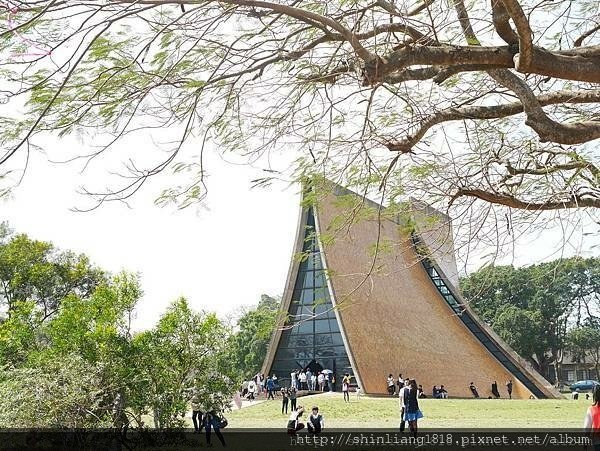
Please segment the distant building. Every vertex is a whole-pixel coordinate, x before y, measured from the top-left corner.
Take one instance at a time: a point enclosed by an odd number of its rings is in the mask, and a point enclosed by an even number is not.
[[[434,385],[444,384],[452,397],[472,397],[468,387],[472,380],[478,388],[480,396],[488,398],[492,381],[497,381],[502,397],[506,397],[505,382],[513,379],[513,398],[554,398],[560,396],[549,383],[522,359],[465,305],[457,289],[458,277],[450,219],[442,213],[418,201],[411,201],[409,211],[398,214],[333,183],[328,182],[314,192],[302,208],[293,251],[304,258],[294,259],[290,268],[282,301],[283,318],[273,335],[263,367],[263,373],[277,374],[282,385],[289,384],[290,372],[309,367],[312,371],[331,370],[335,376],[337,391],[344,372],[351,373],[366,394],[386,393],[386,378],[390,374],[414,378],[428,390]]]

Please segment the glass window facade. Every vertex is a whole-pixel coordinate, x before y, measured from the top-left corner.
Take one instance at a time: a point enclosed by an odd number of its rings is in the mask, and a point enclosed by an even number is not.
[[[280,338],[270,372],[276,374],[281,386],[289,386],[291,373],[295,370],[309,368],[313,371],[321,369],[327,369],[333,371],[335,375],[334,389],[339,389],[344,373],[353,374],[343,342],[340,330],[329,294],[318,245],[316,238],[315,221],[313,211],[309,209],[307,216],[302,254],[303,258],[300,264],[288,313],[288,319]]]
[[[545,394],[509,359],[505,351],[494,341],[488,336],[471,316],[446,284],[443,278],[426,255],[426,253],[420,252],[423,245],[418,235],[413,234],[412,239],[414,245],[417,253],[421,254],[421,261],[424,268],[440,294],[456,314],[456,315],[490,353],[514,376],[521,382],[538,398],[546,398]]]

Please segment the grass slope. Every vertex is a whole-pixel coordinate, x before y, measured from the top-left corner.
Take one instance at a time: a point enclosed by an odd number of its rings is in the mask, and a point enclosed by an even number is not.
[[[425,399],[418,402],[426,418],[419,421],[419,426],[425,428],[581,428],[587,407],[592,403],[584,398],[577,401],[569,400],[493,400],[483,399],[477,400],[455,399],[441,400]],[[331,428],[397,428],[399,423],[398,398],[373,398],[361,397],[358,401],[354,395],[349,404],[344,402],[341,393],[332,393],[298,398],[298,405],[304,405],[308,412],[312,405],[317,405],[324,416],[326,427]],[[227,417],[231,428],[285,428],[288,415],[281,415],[281,400],[263,402],[228,413]],[[309,411],[303,418],[307,418]]]

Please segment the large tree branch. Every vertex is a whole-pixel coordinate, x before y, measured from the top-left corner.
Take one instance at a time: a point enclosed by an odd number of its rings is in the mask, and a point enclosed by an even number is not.
[[[511,45],[518,44],[519,38],[510,25],[509,21],[510,17],[506,9],[502,0],[491,0],[493,25],[499,36],[506,42]]]
[[[451,108],[432,115],[423,121],[415,133],[401,140],[389,142],[387,146],[389,150],[404,153],[408,152],[423,138],[427,131],[436,125],[445,122],[468,119],[475,120],[486,120],[503,118],[521,113],[525,110],[522,102],[513,102],[512,103],[490,106],[468,106],[460,108]],[[565,103],[574,104],[593,103],[600,102],[600,89],[596,90],[584,91],[572,91],[564,90],[538,96],[537,101],[540,106],[544,106]]]
[[[370,72],[364,83],[372,84],[381,81],[382,77],[413,65],[452,66],[463,65],[477,65],[491,67],[514,68],[513,58],[516,49],[510,46],[487,47],[479,46],[409,46],[393,52],[385,56],[377,66],[366,67]],[[600,83],[600,57],[567,56],[566,52],[550,52],[535,46],[533,50],[534,58],[528,73],[543,75],[563,79]]]
[[[588,121],[569,124],[560,123],[549,118],[543,110],[541,104],[529,86],[515,74],[506,70],[492,70],[487,73],[502,85],[512,90],[519,98],[523,105],[523,109],[527,117],[525,123],[535,131],[539,136],[541,141],[546,142],[550,141],[562,144],[579,144],[600,138],[600,122],[594,121]]]
[[[600,198],[586,197],[574,194],[563,200],[555,201],[549,201],[541,203],[527,202],[509,194],[491,192],[480,189],[461,188],[457,190],[450,200],[450,205],[457,199],[464,196],[473,197],[480,199],[493,204],[497,204],[519,209],[539,211],[578,208],[587,207],[596,208],[600,208]]]
[[[533,61],[533,41],[532,43],[533,34],[528,20],[523,11],[521,6],[517,0],[502,0],[508,14],[516,25],[519,42],[519,52],[515,62],[515,68],[521,72],[527,72],[529,71]]]

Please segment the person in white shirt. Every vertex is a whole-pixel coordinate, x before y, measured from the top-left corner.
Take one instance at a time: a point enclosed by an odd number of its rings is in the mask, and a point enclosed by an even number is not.
[[[296,432],[304,428],[304,424],[299,421],[299,420],[302,415],[304,411],[304,407],[299,405],[297,409],[292,409],[292,412],[289,418],[287,426],[287,430],[288,434],[292,435],[296,435]]]
[[[256,384],[254,380],[250,380],[248,384],[248,399],[250,400],[255,400]]]
[[[290,372],[291,380],[290,388],[292,387],[296,388],[296,373],[294,370],[291,374]]]
[[[400,432],[404,434],[405,427],[404,412],[405,414],[404,393],[407,388],[409,384],[409,379],[404,380],[404,385],[400,388],[399,393],[399,405],[401,421],[400,422]]]
[[[320,373],[319,374],[317,379],[318,381],[319,387],[319,391],[321,391],[321,393],[324,389],[325,378],[322,372]]]
[[[312,412],[308,419],[307,423],[307,427],[310,434],[320,434],[324,427],[324,423],[323,416],[319,414],[319,410],[317,406],[312,406]]]
[[[299,376],[299,380],[301,385],[301,390],[306,390],[308,389],[307,384],[307,377],[305,372],[303,371],[302,371]]]
[[[311,387],[310,389],[314,391],[316,388],[317,378],[316,374],[313,373],[311,376],[311,380],[310,385],[311,383]]]
[[[393,377],[390,373],[387,379],[388,392],[392,397],[395,393],[395,382]]]

